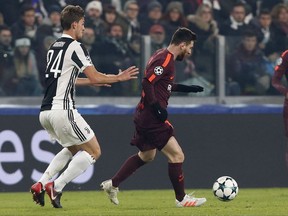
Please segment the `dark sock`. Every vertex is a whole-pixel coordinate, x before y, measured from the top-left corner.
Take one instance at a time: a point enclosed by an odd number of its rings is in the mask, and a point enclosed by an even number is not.
[[[137,153],[126,160],[125,162],[115,175],[112,178],[112,184],[114,187],[118,187],[120,183],[130,176],[131,175],[140,167],[144,165],[145,163],[138,155]]]
[[[185,195],[184,186],[184,175],[182,169],[182,164],[184,163],[168,163],[168,169],[169,177],[174,189],[176,198],[178,201],[182,201]]]

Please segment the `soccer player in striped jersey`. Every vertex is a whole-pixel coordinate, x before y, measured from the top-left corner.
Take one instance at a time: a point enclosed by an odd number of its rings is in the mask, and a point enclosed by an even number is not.
[[[184,159],[184,154],[174,135],[173,127],[167,119],[168,115],[166,110],[170,96],[172,91],[187,92],[203,92],[203,87],[195,85],[189,86],[174,83],[175,73],[175,67],[174,65],[176,60],[180,61],[191,54],[196,36],[191,30],[181,27],[175,32],[167,49],[161,49],[155,52],[149,60],[145,71],[145,75],[142,81],[142,93],[140,101],[137,106],[134,118],[135,129],[134,136],[131,141],[132,145],[136,146],[139,150],[138,154],[133,155],[127,159],[118,171],[112,178],[101,183],[101,187],[106,191],[111,202],[118,205],[119,201],[117,197],[118,189],[119,185],[139,168],[154,159],[157,150],[161,151],[168,159],[168,174],[175,192],[176,202],[176,207],[185,207],[200,206],[206,202],[206,198],[196,198],[185,193],[184,188],[184,175],[182,170],[182,166]]]
[[[45,81],[46,87],[39,117],[40,122],[43,127],[49,134],[53,140],[56,140],[64,147],[53,159],[39,181],[31,186],[31,192],[33,196],[33,200],[39,205],[44,206],[44,196],[45,190],[48,195],[54,208],[61,208],[60,199],[62,195],[62,191],[66,184],[81,174],[89,167],[94,164],[101,154],[101,150],[94,132],[79,113],[75,107],[74,95],[75,85],[90,86],[105,85],[109,85],[113,83],[137,78],[138,70],[134,65],[116,75],[106,75],[96,70],[91,61],[88,51],[77,40],[81,39],[85,29],[84,24],[84,12],[82,8],[78,6],[67,5],[61,13],[61,23],[63,30],[63,35],[53,43],[47,53],[47,67],[45,73]],[[50,181],[52,177],[63,169],[69,163],[68,167],[64,171],[56,180]],[[78,74],[83,72],[87,78],[78,78]]]

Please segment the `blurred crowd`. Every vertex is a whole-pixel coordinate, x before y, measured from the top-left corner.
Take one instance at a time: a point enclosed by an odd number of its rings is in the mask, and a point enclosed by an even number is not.
[[[271,78],[277,60],[282,52],[288,48],[288,0],[181,0],[177,1],[163,0],[60,0],[1,0],[0,15],[0,96],[39,96],[43,94],[44,76],[46,65],[46,53],[51,43],[61,35],[62,31],[60,21],[61,10],[68,4],[80,5],[86,11],[85,22],[85,31],[82,42],[90,52],[91,58],[97,70],[117,74],[120,70],[132,65],[140,67],[141,53],[141,35],[150,35],[152,52],[168,45],[174,31],[180,26],[188,27],[197,34],[198,38],[193,50],[193,55],[181,63],[176,63],[176,82],[201,85],[205,87],[204,96],[216,95],[216,46],[217,38],[220,34],[226,38],[225,56],[226,70],[226,95],[274,95],[278,93],[271,87]],[[129,96],[138,95],[140,91],[140,81],[136,80],[125,84],[119,83],[115,84],[110,88],[77,88],[77,95],[84,96]]]

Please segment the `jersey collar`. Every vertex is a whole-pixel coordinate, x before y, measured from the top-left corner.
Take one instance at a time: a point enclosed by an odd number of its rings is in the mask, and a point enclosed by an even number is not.
[[[61,37],[69,38],[73,39],[70,35],[63,33]]]

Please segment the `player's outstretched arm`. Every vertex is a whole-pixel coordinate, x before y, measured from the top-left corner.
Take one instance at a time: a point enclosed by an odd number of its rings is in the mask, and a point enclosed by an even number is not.
[[[104,84],[104,85],[108,84],[108,85],[113,83],[127,81],[133,79],[137,79],[137,74],[139,74],[139,70],[136,66],[132,66],[123,71],[120,71],[117,75],[111,74],[105,74],[98,71],[97,70],[94,66],[89,66],[85,68],[84,72],[87,77],[87,79],[77,79],[76,84],[77,85],[91,85]]]
[[[107,87],[111,87],[111,84],[92,84],[88,78],[77,78],[76,83],[77,86],[86,86],[88,85],[96,87],[104,87],[102,86]]]
[[[196,93],[199,92],[203,92],[204,90],[205,89],[201,86],[195,85],[189,85],[177,84],[173,84],[172,89],[172,91],[179,92],[187,92],[185,93],[192,92]]]

